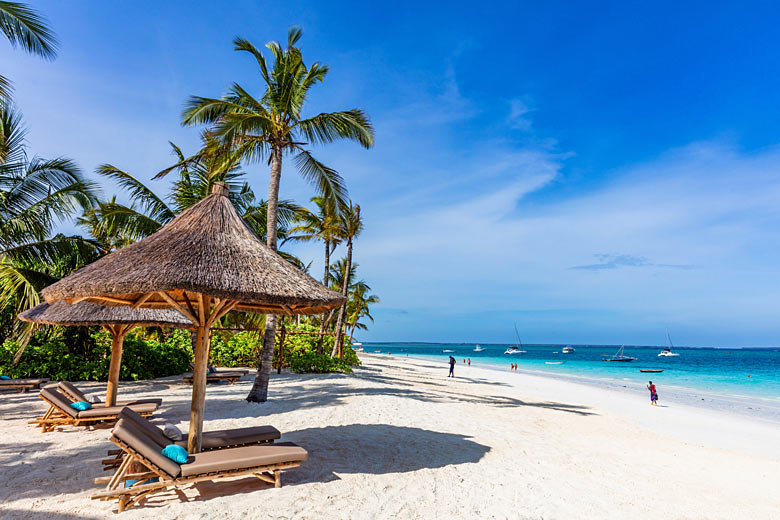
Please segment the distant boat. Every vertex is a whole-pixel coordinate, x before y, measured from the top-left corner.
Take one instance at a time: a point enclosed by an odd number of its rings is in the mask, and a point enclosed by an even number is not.
[[[514,327],[516,335],[517,343],[515,346],[510,346],[505,352],[505,354],[513,355],[514,354],[522,354],[527,352],[521,349],[522,343],[519,337],[519,335],[515,322]]]
[[[559,365],[565,363],[564,361],[548,361],[544,363],[550,365]]]
[[[476,352],[480,352],[485,350],[485,349],[481,347],[477,344],[475,348],[473,350]]]
[[[640,369],[640,372],[645,373],[660,373],[664,371],[663,369],[658,370],[652,369]]]
[[[567,346],[562,349],[562,353],[567,354],[575,352],[575,349],[571,346]]]
[[[624,356],[624,345],[622,345],[615,355],[610,357],[606,357],[602,358],[602,361],[611,362],[630,362],[636,360],[637,358],[629,356]]]
[[[446,349],[441,351],[444,353],[453,353],[456,351],[452,350]]]
[[[353,350],[356,352],[362,352],[364,351],[362,343],[358,342],[353,342],[352,345]]]
[[[667,344],[667,348],[664,348],[663,351],[658,354],[658,357],[678,357],[679,353],[672,352],[671,348],[673,347],[669,334],[667,327],[666,332]]]

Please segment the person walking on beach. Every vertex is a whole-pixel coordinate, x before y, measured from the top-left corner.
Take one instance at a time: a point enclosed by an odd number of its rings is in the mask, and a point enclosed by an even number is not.
[[[651,396],[651,405],[656,406],[657,406],[657,404],[658,396],[656,387],[651,380],[649,383],[647,387],[650,392]]]
[[[454,377],[454,369],[456,362],[455,358],[453,356],[449,356],[449,362],[450,366],[449,373],[448,377]]]
[[[467,366],[470,366],[471,361],[469,357],[467,361]]]

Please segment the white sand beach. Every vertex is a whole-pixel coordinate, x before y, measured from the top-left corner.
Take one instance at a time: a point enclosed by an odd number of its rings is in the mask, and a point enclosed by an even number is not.
[[[553,379],[458,366],[456,379],[447,379],[444,365],[397,357],[364,354],[364,365],[351,375],[273,375],[270,402],[260,405],[244,402],[251,376],[235,385],[208,385],[205,430],[271,424],[283,432],[282,440],[293,441],[308,449],[309,458],[301,467],[285,472],[281,490],[252,478],[195,485],[146,500],[117,518],[432,518],[546,518],[780,519],[780,424],[675,404],[651,408],[645,395],[611,391]],[[0,395],[0,518],[111,518],[116,504],[89,500],[90,494],[99,488],[91,479],[103,475],[99,462],[111,446],[108,429],[66,429],[44,435],[25,421],[46,409],[36,392]],[[179,378],[120,384],[120,398],[161,397],[165,400],[156,423],[173,422],[186,429],[191,391]],[[103,384],[82,383],[90,391],[103,392]]]

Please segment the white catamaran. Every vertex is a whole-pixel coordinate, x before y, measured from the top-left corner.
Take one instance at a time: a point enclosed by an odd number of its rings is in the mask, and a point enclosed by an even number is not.
[[[666,329],[667,347],[668,348],[664,348],[663,351],[658,354],[658,357],[678,357],[680,353],[673,352],[671,350],[673,346],[672,342],[670,338],[668,328]]]
[[[527,352],[521,349],[522,343],[520,339],[518,331],[515,322],[514,327],[516,335],[517,343],[515,346],[510,346],[505,352],[505,354],[522,354]]]

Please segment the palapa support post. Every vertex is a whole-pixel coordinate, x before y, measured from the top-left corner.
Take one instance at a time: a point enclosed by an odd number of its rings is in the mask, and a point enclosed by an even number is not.
[[[112,334],[112,347],[105,402],[107,407],[112,407],[116,405],[116,401],[118,389],[118,384],[120,372],[124,338],[127,333],[134,325],[107,325],[103,326]]]
[[[196,343],[194,347],[194,359],[192,403],[189,428],[188,445],[188,453],[192,454],[201,452],[201,441],[204,412],[205,398],[207,379],[207,375],[209,332],[205,323],[197,328]]]

